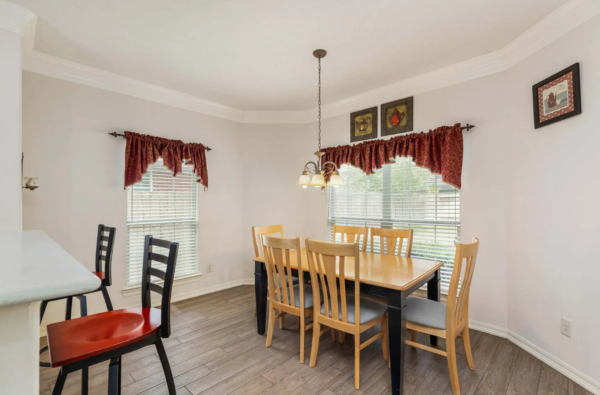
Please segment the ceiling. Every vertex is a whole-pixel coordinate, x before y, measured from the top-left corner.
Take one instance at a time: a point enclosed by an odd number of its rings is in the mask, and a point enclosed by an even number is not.
[[[38,15],[35,50],[79,63],[200,97],[243,110],[306,110],[316,107],[317,60],[311,54],[315,48],[325,48],[329,54],[323,61],[323,103],[326,104],[500,49],[563,4],[567,0],[419,0],[252,0],[12,0]]]

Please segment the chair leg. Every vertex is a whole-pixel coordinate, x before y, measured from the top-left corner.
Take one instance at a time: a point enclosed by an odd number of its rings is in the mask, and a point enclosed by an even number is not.
[[[460,391],[458,375],[456,359],[456,352],[455,337],[451,336],[446,339],[446,347],[448,363],[449,372],[452,390],[454,395],[460,395]]]
[[[101,286],[101,291],[103,295],[105,302],[108,311],[113,311],[113,308],[109,294],[105,285],[103,283]]]
[[[170,365],[161,339],[160,339],[155,343],[163,369],[165,376],[169,393],[169,395],[176,395],[176,389]]]
[[[354,381],[355,389],[358,390],[360,386],[360,335],[356,335],[354,336],[355,342],[355,346],[354,355],[355,353]]]
[[[121,395],[121,357],[111,359],[109,366],[108,395]]]
[[[331,337],[333,342],[336,342],[336,334],[334,329],[332,327],[330,331],[331,333]]]
[[[383,357],[385,361],[389,361],[388,334],[388,326],[387,317],[385,317],[381,324],[382,332],[382,343]]]
[[[339,342],[340,344],[344,344],[345,340],[346,333],[342,331],[340,331]]]
[[[471,348],[470,336],[470,332],[468,326],[464,328],[463,333],[463,341],[468,364],[470,370],[475,370],[473,358]]]
[[[67,297],[65,316],[65,320],[69,320],[71,319],[71,315],[73,298],[74,297],[71,296]]]
[[[65,370],[61,368],[57,377],[54,388],[52,394],[53,395],[59,395],[61,394],[68,374],[63,371]]]
[[[319,344],[320,336],[320,325],[317,321],[313,321],[313,337],[311,350],[310,361],[309,365],[312,369],[316,364]]]
[[[302,314],[298,317],[300,329],[300,362],[303,363],[305,362],[305,332],[306,334],[305,327],[305,318],[303,314]]]
[[[43,317],[45,313],[47,307],[48,301],[42,301],[40,307],[40,324],[41,324]]]
[[[272,343],[273,334],[275,325],[275,317],[276,313],[274,308],[270,307],[269,312],[268,323],[267,328],[267,332],[266,347],[270,347]]]
[[[83,367],[81,371],[82,376],[81,389],[81,395],[88,395],[88,378],[89,376],[87,367]]]
[[[285,316],[286,314],[282,312],[280,312],[281,315],[279,319],[280,329],[283,330],[284,328],[284,322]]]
[[[87,299],[85,295],[81,295],[78,297],[80,301],[80,313],[81,317],[83,317],[87,316]]]

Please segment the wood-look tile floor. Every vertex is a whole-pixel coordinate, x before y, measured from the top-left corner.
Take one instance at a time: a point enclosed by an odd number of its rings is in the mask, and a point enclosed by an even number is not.
[[[243,286],[175,303],[172,308],[172,335],[165,343],[179,395],[214,394],[252,395],[256,394],[307,395],[390,394],[390,372],[382,356],[380,339],[361,352],[361,391],[355,391],[353,384],[353,348],[351,339],[344,345],[334,343],[329,335],[324,335],[320,343],[317,366],[311,369],[308,365],[312,334],[308,332],[306,348],[306,364],[299,362],[299,334],[294,317],[287,317],[285,330],[276,329],[271,348],[265,348],[265,337],[257,334],[254,313],[254,287]],[[472,339],[476,371],[468,370],[460,339],[457,347],[461,353],[458,360],[461,394],[530,395],[592,395],[575,383],[508,341],[488,334],[473,331]],[[438,355],[407,347],[404,389],[406,395],[452,395],[446,359]],[[163,371],[154,347],[148,347],[122,357],[122,395],[145,394],[167,394]],[[90,367],[89,395],[107,394],[107,362]],[[40,368],[40,394],[46,395],[51,393],[58,369]],[[80,394],[81,373],[69,374],[63,395]],[[428,341],[425,336],[419,341]]]

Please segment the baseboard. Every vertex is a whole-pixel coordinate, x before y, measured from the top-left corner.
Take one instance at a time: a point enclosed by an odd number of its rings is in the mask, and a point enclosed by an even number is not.
[[[585,389],[593,394],[600,395],[600,383],[574,368],[553,355],[544,350],[517,334],[511,331],[507,331],[509,341],[510,341],[548,365]]]
[[[494,325],[473,320],[469,320],[469,327],[475,330],[486,333],[503,338],[507,338],[507,329]]]
[[[180,293],[172,296],[171,300],[173,303],[216,292],[227,289],[232,288],[243,285],[254,285],[254,278],[248,278],[246,279],[236,280],[216,285],[193,290],[184,293]],[[47,334],[45,326],[44,328],[40,328],[40,338],[45,337]],[[139,307],[141,303],[134,303],[127,306],[119,307],[124,308]],[[153,301],[153,305],[160,306],[160,301],[157,297]]]

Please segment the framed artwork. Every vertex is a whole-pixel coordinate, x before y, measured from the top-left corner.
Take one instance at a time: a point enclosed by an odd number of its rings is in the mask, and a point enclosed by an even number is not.
[[[413,97],[409,97],[381,105],[381,135],[385,136],[413,131]]]
[[[350,138],[351,142],[355,142],[377,138],[378,129],[377,116],[377,107],[371,108],[351,113],[350,126]]]
[[[581,102],[580,80],[579,69],[579,62],[569,67],[544,80],[533,86],[534,123],[536,129],[571,117],[582,113]]]

